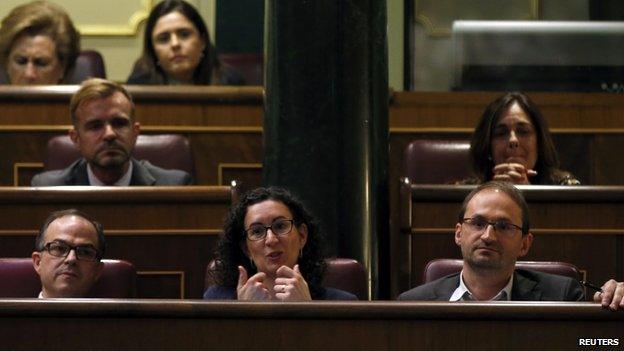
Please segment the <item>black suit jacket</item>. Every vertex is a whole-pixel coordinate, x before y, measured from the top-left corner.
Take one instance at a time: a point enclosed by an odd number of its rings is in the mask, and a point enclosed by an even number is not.
[[[583,289],[578,281],[568,277],[527,270],[517,269],[514,273],[514,279],[511,297],[511,301],[579,301],[584,300],[584,294]],[[448,301],[453,293],[459,285],[460,274],[456,273],[417,287],[403,293],[397,299],[402,300],[439,301]]]
[[[130,185],[135,186],[183,185],[189,185],[193,183],[191,176],[186,172],[179,170],[167,170],[153,165],[145,160],[139,161],[132,158],[133,168]],[[82,158],[73,163],[68,167],[62,170],[56,170],[44,172],[36,175],[31,182],[31,186],[51,186],[74,185],[89,185],[86,160]]]

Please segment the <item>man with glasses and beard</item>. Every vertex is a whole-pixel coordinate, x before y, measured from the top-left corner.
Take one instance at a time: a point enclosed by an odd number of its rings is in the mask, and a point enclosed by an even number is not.
[[[87,297],[91,289],[102,273],[103,265],[101,259],[105,251],[106,245],[102,227],[99,223],[89,218],[86,214],[74,209],[53,212],[46,220],[36,239],[35,250],[32,254],[33,265],[41,280],[42,290],[38,297],[43,298],[74,298]]]
[[[111,186],[146,185],[187,185],[193,183],[190,174],[180,170],[166,170],[155,166],[145,160],[136,160],[131,157],[140,129],[140,124],[134,120],[134,105],[130,96],[123,86],[103,79],[93,78],[84,82],[81,87],[73,96],[70,103],[70,112],[73,126],[69,133],[71,140],[83,156],[65,169],[45,172],[34,176],[31,186],[86,185]]]
[[[455,242],[460,247],[464,262],[462,272],[447,276],[405,292],[399,296],[399,300],[477,301],[584,301],[584,294],[580,283],[572,278],[515,268],[516,259],[527,255],[533,241],[533,236],[529,231],[530,227],[528,206],[521,193],[510,183],[493,181],[479,186],[468,195],[463,202],[455,229]],[[624,308],[624,283],[609,280],[602,287],[602,292],[594,294],[594,301],[601,302],[604,307],[615,310]]]

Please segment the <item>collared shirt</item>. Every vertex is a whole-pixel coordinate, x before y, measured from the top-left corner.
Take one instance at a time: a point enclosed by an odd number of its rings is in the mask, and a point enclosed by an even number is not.
[[[125,174],[116,182],[111,186],[129,186],[131,181],[133,166],[132,162],[129,162],[129,167]],[[87,169],[89,184],[93,186],[107,186],[99,180],[93,172],[90,164],[87,164]]]
[[[43,291],[41,291],[38,296],[39,299],[44,298],[45,298],[43,295]]]
[[[460,275],[460,279],[458,288],[454,291],[449,300],[450,302],[461,301],[477,301],[464,283],[463,278],[463,269]],[[488,301],[511,301],[511,294],[513,283],[513,273],[508,282],[504,288],[495,296]]]

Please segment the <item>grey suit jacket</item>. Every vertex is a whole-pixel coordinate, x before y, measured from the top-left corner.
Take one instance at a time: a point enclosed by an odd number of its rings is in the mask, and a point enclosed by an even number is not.
[[[584,300],[584,292],[579,282],[571,278],[562,276],[527,270],[517,269],[514,273],[514,279],[511,297],[511,301],[579,301]],[[448,301],[453,293],[459,285],[460,274],[456,273],[417,287],[403,293],[397,299],[402,300],[439,301]]]
[[[153,165],[145,160],[139,161],[135,159],[131,159],[133,166],[133,170],[130,185],[135,186],[184,185],[189,185],[193,183],[191,176],[186,172],[179,170],[167,170]],[[73,163],[68,167],[62,170],[56,170],[44,172],[36,175],[31,182],[31,186],[51,186],[74,185],[89,185],[87,170],[87,163],[85,159],[81,158]]]

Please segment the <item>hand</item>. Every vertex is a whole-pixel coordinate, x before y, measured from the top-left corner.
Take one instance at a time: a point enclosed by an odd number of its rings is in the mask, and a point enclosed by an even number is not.
[[[265,284],[266,274],[261,272],[257,273],[248,279],[248,275],[244,267],[238,265],[239,275],[237,289],[237,300],[271,300],[271,295]]]
[[[493,180],[506,181],[511,182],[515,184],[531,184],[528,178],[537,175],[537,172],[533,170],[524,168],[524,165],[517,163],[502,163],[497,165],[493,169],[493,174],[494,172]]]
[[[275,280],[274,290],[276,298],[282,301],[310,301],[311,297],[307,283],[299,271],[299,266],[295,265],[293,269],[286,266],[283,266],[278,269],[276,273],[277,277]]]
[[[624,282],[617,282],[611,279],[602,286],[602,292],[596,292],[593,298],[595,302],[600,302],[603,308],[608,308],[614,311],[620,309],[624,309]]]

